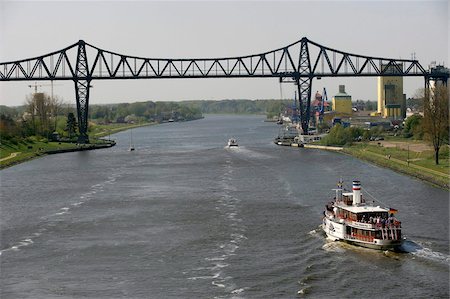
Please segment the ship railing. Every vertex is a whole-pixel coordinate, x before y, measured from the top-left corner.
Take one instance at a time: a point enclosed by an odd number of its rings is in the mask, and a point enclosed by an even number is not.
[[[393,227],[383,227],[385,228],[381,228],[381,238],[384,240],[400,240],[401,238],[401,232],[399,228]]]

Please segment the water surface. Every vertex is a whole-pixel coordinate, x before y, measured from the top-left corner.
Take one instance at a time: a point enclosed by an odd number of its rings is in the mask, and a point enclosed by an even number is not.
[[[208,116],[201,120],[183,123],[171,123],[134,129],[133,135],[136,151],[128,152],[129,132],[122,132],[113,136],[119,144],[111,149],[53,155],[1,170],[1,298],[343,298],[449,298],[449,209],[448,192],[430,186],[422,182],[338,153],[275,146],[271,141],[278,131],[276,124],[264,122],[261,116]],[[326,241],[320,227],[323,208],[333,195],[332,189],[340,177],[349,183],[355,178],[360,179],[364,188],[383,203],[398,209],[407,240],[404,254],[386,253]],[[238,138],[239,148],[224,148],[230,137]]]

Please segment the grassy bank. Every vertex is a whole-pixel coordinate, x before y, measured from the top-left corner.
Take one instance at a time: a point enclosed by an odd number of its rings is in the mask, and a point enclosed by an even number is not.
[[[77,145],[76,143],[62,142],[48,142],[43,139],[39,139],[35,137],[31,137],[18,141],[2,140],[0,147],[0,169],[2,169],[45,155],[57,153],[91,149],[104,148],[108,143],[103,140],[94,140],[89,146]]]
[[[399,147],[387,147],[382,145],[366,143],[359,143],[344,148],[344,152],[356,157],[393,170],[402,173],[418,178],[445,189],[449,189],[449,151],[448,146],[443,148],[440,155],[440,164],[435,166],[434,157],[434,153],[432,150],[412,151]]]
[[[23,139],[6,140],[2,139],[0,146],[0,170],[44,155],[68,151],[103,148],[107,141],[103,140],[102,138],[118,132],[138,127],[157,124],[153,122],[143,122],[136,124],[119,123],[105,124],[98,124],[91,122],[89,125],[89,130],[90,144],[85,146],[80,146],[75,143],[63,142],[49,142],[43,138],[31,137]]]
[[[2,140],[0,147],[0,169],[2,169],[40,156],[45,155],[47,151],[53,150],[66,149],[72,149],[76,148],[76,144],[70,143],[49,142],[42,140],[38,139],[34,137],[30,137],[19,141]]]
[[[42,156],[53,153],[78,150],[102,148],[105,144],[105,140],[101,139],[102,138],[118,132],[138,127],[157,124],[152,122],[143,122],[136,124],[119,123],[103,124],[90,123],[89,128],[90,146],[80,146],[75,143],[57,142],[49,142],[45,139],[34,137],[30,137],[19,141],[13,140],[2,140],[0,147],[0,169],[8,167]]]
[[[90,123],[89,128],[89,134],[90,138],[99,138],[108,136],[111,134],[118,133],[118,132],[134,128],[143,126],[147,126],[157,124],[154,122],[140,122],[142,123],[134,124],[120,123],[102,124]]]

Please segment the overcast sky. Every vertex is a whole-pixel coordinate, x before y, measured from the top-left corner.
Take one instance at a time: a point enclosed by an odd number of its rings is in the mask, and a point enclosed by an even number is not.
[[[410,59],[413,52],[425,68],[432,61],[449,65],[449,5],[448,1],[279,1],[166,1],[162,2],[150,1],[10,1],[0,0],[0,61],[4,62],[38,56],[63,48],[74,43],[80,39],[104,49],[123,54],[144,57],[183,58],[239,56],[264,52],[287,45],[304,37],[335,49],[363,55]],[[90,100],[92,104],[142,101],[149,100],[159,101],[174,100],[267,99],[293,96],[295,88],[289,84],[283,84],[281,93],[278,79],[178,79],[93,81]],[[377,100],[376,78],[332,78],[313,81],[313,93],[326,87],[329,97],[337,93],[339,84],[346,84],[346,90],[354,99]],[[0,82],[0,103],[4,105],[21,105],[33,90],[28,87],[32,82]],[[74,83],[70,81],[55,82],[54,93],[68,102],[75,103]],[[417,89],[423,87],[423,78],[404,78],[404,85],[407,96],[412,96]],[[38,90],[50,93],[50,86],[41,86]],[[42,85],[51,83],[40,81]]]

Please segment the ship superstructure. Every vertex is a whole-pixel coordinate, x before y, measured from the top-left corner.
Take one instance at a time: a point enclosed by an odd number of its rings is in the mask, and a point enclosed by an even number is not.
[[[342,182],[339,182],[335,197],[331,202],[326,205],[326,210],[324,211],[323,228],[328,238],[335,241],[339,240],[361,246],[378,249],[387,250],[385,249],[393,250],[397,249],[402,245],[401,222],[396,219],[395,215],[398,210],[376,206],[372,204],[367,204],[361,193],[361,183],[357,180],[353,181],[352,192],[347,192],[343,189]]]

